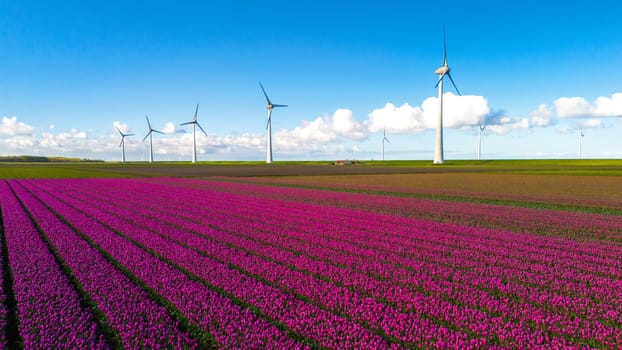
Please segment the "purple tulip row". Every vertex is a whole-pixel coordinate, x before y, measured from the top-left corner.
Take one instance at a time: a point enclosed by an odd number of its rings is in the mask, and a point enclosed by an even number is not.
[[[0,348],[7,348],[9,343],[8,330],[7,331],[9,313],[6,306],[8,298],[4,289],[4,273],[0,268]],[[3,189],[6,185],[4,181],[0,181],[0,255],[0,263],[4,263],[5,252],[4,239],[2,239],[6,233],[6,226],[8,224],[4,222],[9,216],[10,211],[3,202],[7,198],[11,198],[8,196],[2,195]]]
[[[199,282],[116,234],[112,230],[85,214],[89,212],[86,206],[76,209],[55,197],[63,197],[57,192],[50,194],[43,189],[37,188],[31,183],[23,183],[34,194],[55,210],[62,213],[63,217],[97,244],[113,258],[137,276],[140,280],[174,305],[191,322],[210,332],[221,346],[232,348],[264,347],[269,348],[303,348],[302,345],[289,338],[273,325],[232,302],[204,284]],[[141,231],[128,226],[121,229],[126,233],[136,237]],[[118,216],[112,215],[105,221],[107,225],[114,224]],[[98,202],[97,206],[105,206],[106,203]]]
[[[421,195],[439,196],[439,195],[464,198],[497,199],[500,193],[495,190],[489,192],[485,191],[477,191],[463,190],[455,188],[451,189],[431,188],[426,186],[418,187],[413,187],[411,183],[407,188],[398,188],[395,184],[383,185],[376,185],[357,183],[356,179],[347,185],[337,184],[332,184],[328,182],[299,181],[298,179],[290,177],[279,178],[271,177],[255,177],[250,180],[254,183],[270,185],[279,185],[303,187],[318,187],[336,190],[342,190],[345,188],[349,190],[386,193],[407,193]],[[511,193],[503,192],[503,197],[512,201],[532,203],[551,203],[569,205],[611,208],[618,208],[622,203],[619,198],[604,198],[595,194],[586,199],[586,196],[574,197],[569,197],[566,192],[562,196],[551,193],[534,192],[530,193]],[[230,180],[225,177],[213,177],[213,179],[221,179]]]
[[[561,330],[562,332],[565,331],[569,336],[573,334],[576,329],[571,328],[566,330],[566,328]],[[523,310],[523,306],[519,305],[516,309],[516,310],[515,314],[520,315]],[[606,331],[597,328],[594,333],[601,334],[607,334]],[[466,276],[461,275],[460,277],[464,279],[468,279],[469,277],[467,273]],[[330,242],[320,242],[320,246],[323,246],[323,244],[330,244]],[[502,280],[498,278],[496,278],[498,279],[491,281],[494,282]],[[580,325],[576,327],[581,329],[584,325]],[[264,213],[262,213],[262,218],[266,219],[265,218]],[[257,211],[254,211],[254,214],[257,215]],[[316,232],[320,231],[319,229],[315,229]],[[256,237],[256,231],[255,229],[254,234]],[[553,297],[559,299],[564,299],[562,298],[561,298]],[[485,282],[490,283],[490,280]],[[527,297],[531,294],[526,294]],[[313,223],[309,223],[310,226]],[[476,274],[474,277],[478,277]],[[545,300],[548,302],[551,300]],[[245,226],[243,225],[237,225],[240,226]],[[434,272],[437,273],[438,275],[438,272]],[[543,303],[540,304],[544,304],[544,301]]]
[[[468,340],[466,334],[446,330],[432,324],[428,321],[417,318],[414,314],[409,315],[400,326],[393,321],[399,317],[400,311],[394,308],[376,301],[372,298],[365,298],[344,288],[300,272],[291,270],[283,266],[248,254],[244,251],[204,238],[191,232],[205,232],[212,235],[227,234],[223,232],[213,231],[203,225],[193,224],[186,220],[178,218],[176,213],[168,214],[162,211],[156,213],[142,208],[140,212],[122,206],[125,199],[121,199],[118,203],[111,204],[109,209],[98,204],[98,208],[107,210],[109,215],[116,213],[129,223],[135,223],[143,228],[150,228],[155,233],[166,237],[169,241],[163,241],[162,245],[169,245],[171,241],[180,244],[197,253],[200,260],[200,254],[207,255],[211,259],[226,264],[233,264],[251,276],[256,276],[286,293],[301,298],[310,300],[312,304],[319,305],[337,314],[344,314],[350,319],[366,325],[377,333],[385,333],[385,338],[395,338],[401,343],[421,345],[430,340],[430,335],[446,332],[446,338],[457,344]],[[76,203],[83,210],[88,210],[88,204]],[[278,278],[288,274],[288,279]],[[346,344],[335,344],[340,348]],[[185,258],[192,253],[184,253]],[[303,303],[301,307],[307,307]]]
[[[546,245],[548,249],[556,249],[555,260],[564,255],[574,252],[582,255],[584,261],[599,269],[599,273],[605,274],[622,269],[622,262],[617,259],[611,259],[622,253],[622,249],[618,247],[611,247],[600,244],[568,244],[567,240],[553,240],[546,238],[531,237],[530,242],[522,242],[525,235],[507,233],[500,237],[495,230],[478,230],[481,238],[484,233],[496,246],[500,243],[508,242],[507,248],[512,250],[521,249],[520,246],[527,247],[531,250],[534,243],[540,246]],[[320,203],[325,201],[326,196],[336,197],[341,196],[338,203],[351,203],[367,199],[367,208],[381,208],[372,202],[379,198],[387,200],[386,206],[397,206],[413,207],[408,198],[397,200],[383,196],[366,196],[358,194],[329,192],[325,191],[313,191],[289,188],[270,188],[270,196],[274,196],[274,192],[284,192],[290,190],[291,194],[279,196],[281,198],[288,198],[288,201],[311,201],[315,203]],[[342,218],[340,224],[350,224],[349,218],[354,214],[355,223],[365,222],[374,227],[386,224],[397,224],[401,226],[412,226],[413,221],[401,217],[381,215],[361,215],[360,210],[342,210],[332,207],[320,213],[314,210],[313,222],[324,216],[329,220],[336,215]],[[590,230],[613,231],[622,231],[622,220],[618,217],[584,214],[586,216],[582,225],[589,226]],[[523,222],[534,221],[547,222],[546,217],[538,217],[539,211],[531,209],[530,213],[521,217],[520,213],[513,210],[522,208],[513,208],[509,215],[503,215],[494,210],[495,215],[488,215],[495,208],[483,207],[474,215],[481,217],[495,217],[499,220],[519,220]],[[229,187],[233,187],[235,192],[244,192],[246,197],[242,197],[241,201],[245,201],[248,195],[257,192],[257,187],[261,187],[265,191],[265,187],[233,183],[223,186],[219,183],[213,190],[220,191],[227,191]],[[440,225],[436,222],[424,221],[418,221],[438,230],[444,228],[446,232],[459,231],[460,226],[450,225]],[[478,206],[468,203],[444,203],[445,206],[471,208]],[[557,221],[567,220],[568,216],[575,213],[566,213],[554,212]],[[424,210],[429,201],[423,201],[416,210]],[[372,236],[374,243],[378,238],[375,232]],[[534,252],[534,256],[541,256],[540,252]],[[598,253],[592,254],[593,246]],[[242,189],[235,189],[241,186],[247,186]],[[301,215],[307,210],[303,208]],[[192,180],[182,180],[186,182]],[[575,264],[573,260],[571,266]],[[390,237],[394,236],[393,232]]]
[[[214,217],[210,224],[217,225],[222,225],[228,221],[231,226],[227,229],[232,230],[240,231],[240,228],[247,228],[249,235],[256,235],[261,232],[265,233],[268,245],[271,244],[283,244],[280,243],[296,233],[292,230],[282,233],[281,237],[276,241],[270,243],[270,233],[274,236],[275,232],[270,232],[270,230],[274,231],[274,227],[278,227],[279,224],[283,224],[282,217],[276,217],[270,218],[270,212],[281,209],[282,212],[283,208],[283,204],[287,205],[287,203],[277,202],[274,207],[267,206],[265,203],[254,203],[253,208],[247,209],[246,217],[247,217],[246,221],[237,222],[235,218],[234,219],[230,218],[245,211],[244,207],[249,205],[245,203],[243,196],[240,201],[231,203],[229,200],[231,196],[214,196],[208,197],[206,192],[202,191],[195,200],[199,203],[205,204],[205,200],[211,198],[209,207],[199,213],[192,213],[191,217],[197,214],[202,214],[202,220],[204,223],[208,223],[206,217],[213,214],[216,204],[222,204],[224,207],[218,210],[224,210],[226,215],[219,217]],[[505,315],[505,319],[514,317],[514,320],[521,317],[521,312],[526,306],[529,310],[530,305],[535,312],[540,311],[540,315],[533,315],[531,322],[539,327],[543,327],[550,331],[557,323],[561,326],[556,329],[555,334],[566,334],[568,339],[574,339],[573,336],[577,336],[577,333],[580,333],[580,329],[586,329],[581,336],[590,340],[593,335],[599,333],[604,335],[604,339],[599,339],[599,341],[606,341],[612,337],[611,330],[606,328],[599,328],[599,323],[598,322],[587,324],[583,324],[579,322],[573,327],[573,325],[568,323],[563,323],[565,319],[563,316],[561,318],[553,312],[543,313],[541,309],[530,304],[523,303],[514,308],[513,316],[507,316],[508,311],[505,311],[501,309],[487,310],[491,313]],[[447,271],[448,269],[450,274],[452,270],[445,268],[452,264],[460,266],[463,266],[471,261],[465,260],[467,261],[441,262],[439,266],[439,261],[432,261],[436,264],[429,264],[423,268],[428,269],[435,269],[430,275],[428,272],[427,285],[424,285],[423,290],[435,294],[439,293],[442,294],[444,290],[451,290],[455,292],[452,293],[446,293],[454,303],[460,305],[465,304],[467,305],[472,304],[472,298],[479,294],[478,304],[480,308],[484,305],[489,305],[500,304],[505,307],[508,302],[506,299],[503,303],[499,303],[497,300],[491,299],[487,293],[482,293],[481,289],[473,288],[467,289],[468,294],[462,293],[456,293],[455,290],[455,283],[444,284],[439,285],[438,281],[430,280],[429,276],[441,276],[444,278],[448,278]],[[176,213],[192,211],[193,205],[191,193],[184,193],[180,196],[179,189],[172,191],[161,186],[156,186],[157,194],[158,196],[167,195],[167,197],[163,199],[161,203],[156,200],[151,202],[156,208],[160,208],[159,215],[153,213],[147,214],[143,213],[144,217],[157,216],[162,217],[166,213],[162,209],[168,206],[174,209],[171,213]],[[481,274],[490,273],[498,274],[499,272],[512,275],[512,271],[504,271],[497,268],[492,271],[476,271],[473,273],[456,273],[455,280],[460,280],[465,283],[469,282],[473,285],[477,286],[482,285],[493,286],[482,289],[494,290],[510,295],[515,295],[517,291],[506,288],[507,285],[514,285],[514,283],[510,284],[502,283],[500,278],[494,279],[487,278],[476,280],[478,279],[471,279],[477,277]],[[334,235],[334,231],[330,231],[332,226],[318,226],[316,218],[313,218],[304,222],[297,223],[295,222],[301,218],[297,218],[293,215],[293,209],[297,209],[295,205],[287,206],[288,218],[288,225],[296,228],[309,230],[309,234],[314,234],[318,235],[329,233]],[[317,257],[326,257],[326,254],[333,254],[333,256],[329,256],[328,260],[336,258],[335,254],[342,252],[346,254],[338,258],[342,259],[337,261],[341,264],[348,261],[346,260],[365,252],[366,251],[360,251],[361,246],[358,247],[359,251],[351,251],[357,246],[351,244],[345,248],[343,246],[333,247],[333,251],[321,252],[322,251],[312,252],[307,249],[301,257],[305,257],[308,255]],[[391,256],[378,256],[373,261],[377,264],[383,261],[383,259],[388,259],[391,261],[400,260],[400,256],[406,265],[410,261],[414,260],[410,258],[397,255]],[[380,284],[376,279],[376,284],[382,288],[383,284],[386,285],[387,280],[382,280],[394,275],[395,270],[386,271],[382,274],[383,270],[376,270],[371,270],[373,274],[383,277],[380,282],[385,282]],[[311,245],[318,246],[318,243],[322,246],[326,245],[330,247],[331,241],[329,240],[317,242],[314,242],[312,237],[306,236],[299,237],[299,242],[311,242]],[[295,258],[288,261],[278,260],[278,249],[273,256],[265,255],[275,260],[281,262],[281,266],[294,266],[296,260]],[[358,235],[363,230],[360,226],[356,232],[348,232],[344,228],[336,227],[336,229],[347,232],[340,232],[341,236],[353,237]],[[311,300],[317,304],[328,304],[323,302],[321,297],[315,297],[307,295],[301,289],[295,292],[311,298]],[[540,306],[550,303],[552,301],[563,300],[573,300],[572,296],[566,298],[553,296],[552,300],[551,299],[547,299],[539,303]],[[179,221],[178,222],[174,221],[175,216],[169,215],[164,221],[168,220],[173,224],[182,227],[190,218]],[[419,289],[421,289],[421,281],[425,281],[425,275],[416,275],[410,276],[413,284],[419,283]],[[464,249],[456,252],[456,249],[452,249],[454,253],[464,254],[468,253],[470,249],[486,249],[486,245],[482,246],[470,246],[469,249]],[[276,274],[276,275],[284,273],[284,271],[274,272],[257,270],[253,273],[260,276],[265,275]],[[375,295],[378,301],[387,301],[386,291],[381,289],[381,292]],[[252,264],[248,263],[238,267],[251,271],[258,262],[256,258]],[[246,245],[244,249],[250,252],[259,250],[260,245]],[[331,274],[331,282],[336,282],[338,287],[339,283],[346,285],[345,283],[352,283],[345,280],[338,280]],[[301,271],[305,271],[311,273],[320,273],[316,271],[323,271],[327,269],[326,266],[321,266],[315,271],[301,269]],[[366,296],[371,294],[367,290],[371,288],[364,285],[362,285],[356,289],[364,292],[367,292]],[[352,224],[360,221],[364,221],[362,217],[357,220],[352,219],[345,223],[349,226],[352,226]],[[179,206],[182,202],[186,205],[183,207],[175,207],[175,198],[181,198]],[[358,261],[356,263],[350,262],[351,265],[362,264],[361,266],[368,265],[372,267],[376,265]],[[480,261],[475,261],[475,266],[470,266],[466,265],[467,269],[476,269],[479,264],[484,264]],[[421,266],[409,267],[410,269],[402,269],[402,273],[421,268]],[[232,245],[243,246],[243,243],[230,241],[224,241],[228,244]],[[334,216],[331,220],[330,215],[323,220],[327,223],[334,223]],[[439,252],[434,252],[425,258],[428,259],[434,259]],[[403,229],[407,223],[402,223],[393,229],[397,230]],[[399,281],[395,280],[389,280],[389,285],[399,285]],[[480,332],[482,333],[491,332],[490,325],[489,325]],[[475,321],[476,325],[474,327],[480,327],[487,322]],[[514,337],[515,340],[526,339],[520,337],[521,332],[519,331]],[[134,184],[130,183],[118,183],[117,187],[126,185],[130,187]],[[509,267],[516,265],[516,261],[513,260],[506,263]],[[534,338],[536,339],[539,337],[543,339],[547,339],[547,332]],[[528,290],[522,297],[528,297],[534,290]],[[157,197],[150,197],[156,194],[155,192],[148,192],[149,198],[159,198]],[[264,223],[263,225],[259,222],[255,222],[257,217],[260,217]],[[506,334],[496,334],[495,337],[503,337],[505,340]],[[348,307],[342,307],[342,309],[352,309],[352,305],[346,304]],[[145,226],[153,225],[153,222],[149,222],[142,224]],[[288,245],[287,249],[300,249],[300,247],[296,248]],[[385,252],[394,247],[389,246],[384,248]],[[443,234],[439,237],[435,237],[432,241],[442,238]],[[472,255],[471,259],[478,259],[477,255]],[[614,334],[612,338],[620,340],[618,336]],[[416,252],[419,259],[421,258],[421,252]],[[136,193],[132,193],[130,197],[137,197]],[[449,226],[450,229],[455,229],[460,227]],[[408,245],[408,239],[401,243]],[[346,270],[345,273],[346,277],[351,271]],[[373,256],[366,256],[365,259],[371,259]],[[458,288],[463,289],[464,285],[458,285]],[[473,322],[474,320],[467,319],[465,322]],[[315,215],[318,208],[313,207]],[[609,316],[612,316],[612,312],[616,312],[609,310]],[[229,252],[223,257],[230,256],[231,252]],[[471,333],[477,332],[472,329],[469,329]],[[520,326],[530,328],[522,324],[518,323]],[[298,274],[296,278],[301,278],[302,275]],[[434,232],[426,232],[426,234],[434,234]],[[448,307],[452,307],[452,303],[448,303]],[[145,200],[144,199],[136,199],[140,202]],[[452,247],[449,241],[447,247]],[[440,290],[434,290],[435,285]],[[285,273],[291,274],[292,272],[285,271]],[[219,189],[222,189],[222,184],[218,184],[220,185]],[[477,234],[477,232],[472,232],[469,234]],[[285,289],[294,287],[281,287]],[[306,282],[312,283],[313,279]],[[363,321],[368,325],[368,320]],[[371,246],[367,248],[379,248]],[[540,293],[546,297],[546,293]],[[385,307],[388,305],[379,303]],[[460,308],[455,312],[461,312]],[[451,314],[451,318],[453,318],[455,314]],[[200,228],[195,231],[201,232]],[[542,240],[539,236],[535,238]],[[545,238],[543,242],[548,243]],[[533,283],[533,281],[529,281],[526,283]],[[191,244],[198,244],[196,241]],[[433,246],[428,247],[433,250]],[[377,249],[369,250],[373,252]],[[492,267],[497,267],[493,263]],[[572,261],[573,257],[568,258]],[[372,235],[374,232],[372,229],[371,231]],[[174,239],[178,239],[178,237],[173,237]],[[188,244],[193,241],[187,241]],[[490,261],[485,263],[487,264],[491,263]],[[385,332],[386,334],[390,334],[390,332]],[[247,198],[246,203],[248,203],[248,196]],[[224,240],[221,236],[219,239]],[[509,326],[512,327],[511,321]],[[122,188],[126,190],[130,188]],[[170,231],[170,227],[166,229]],[[456,239],[456,237],[452,237],[452,239]],[[262,250],[262,254],[266,254]],[[363,273],[362,277],[366,277]],[[425,303],[429,303],[428,299]],[[551,310],[543,310],[547,312]],[[274,219],[274,222],[269,221]],[[461,237],[458,234],[458,239]],[[337,265],[333,264],[334,268]],[[382,266],[383,269],[387,266]],[[342,276],[345,274],[342,271]],[[565,328],[566,333],[563,333]],[[318,286],[316,289],[320,290]],[[509,247],[514,249],[515,247]],[[441,270],[438,270],[440,266]],[[282,284],[278,286],[284,286]],[[390,302],[396,302],[394,300]],[[537,304],[539,302],[533,302]],[[496,322],[499,320],[493,320]],[[519,237],[514,237],[515,239]]]
[[[7,330],[6,329],[8,325],[8,312],[6,307],[7,297],[2,287],[4,284],[4,279],[2,275],[2,271],[0,271],[0,348],[7,348],[8,344]],[[3,245],[1,240],[0,243],[0,261],[3,261]],[[0,219],[0,226],[1,224],[1,217]],[[1,202],[0,204],[0,210],[1,208]]]
[[[436,232],[443,231],[441,236],[437,236],[427,239],[431,249],[443,250],[456,248],[450,245],[457,239],[464,245],[471,236],[477,238],[477,244],[481,244],[486,241],[490,247],[494,247],[498,250],[506,250],[510,257],[518,252],[522,253],[521,259],[528,259],[529,264],[522,264],[526,261],[513,262],[514,267],[519,263],[529,268],[545,267],[554,263],[565,268],[572,268],[573,275],[567,278],[579,277],[584,284],[588,278],[592,283],[594,275],[616,278],[622,266],[622,262],[616,259],[621,249],[610,249],[606,246],[580,243],[564,240],[553,240],[549,238],[529,236],[529,240],[525,240],[526,235],[507,232],[499,236],[498,231],[468,228],[461,226],[433,223],[425,221],[374,215],[374,219],[367,219],[364,215],[360,215],[352,220],[347,220],[349,211],[339,211],[332,207],[322,211],[322,207],[309,209],[305,208],[300,211],[300,215],[308,217],[307,212],[312,209],[314,214],[310,224],[321,221],[324,216],[326,221],[331,222],[331,215],[337,215],[342,219],[339,226],[358,224],[357,240],[361,242],[362,236],[369,227],[374,227],[373,231],[368,236],[368,242],[376,249],[383,243],[379,242],[379,238],[393,240],[393,246],[388,246],[387,250],[392,251],[395,247],[404,248],[403,239],[412,240],[416,230],[432,230]],[[256,215],[260,210],[266,223],[266,216],[274,212],[274,208],[263,206],[249,208],[251,215]],[[288,215],[294,215],[295,207],[288,207],[288,203],[278,203],[278,207],[287,207]],[[461,253],[471,253],[482,249],[482,247],[471,246],[465,248]],[[377,230],[379,226],[393,234],[383,237],[379,237]],[[546,252],[534,250],[533,246],[546,246]],[[577,255],[581,256],[582,266],[576,266]],[[278,214],[272,218],[276,223],[282,220]],[[201,195],[200,200],[210,199],[204,195]],[[417,227],[413,227],[415,223],[424,223]],[[420,246],[422,242],[419,239],[415,245]],[[578,273],[576,268],[586,268]],[[213,199],[216,203],[220,201],[217,197]],[[242,198],[239,202],[243,203],[246,199]],[[606,285],[610,284],[610,280],[606,280]],[[406,232],[400,235],[399,231]],[[446,243],[439,240],[445,239]],[[269,227],[273,223],[267,223]],[[586,276],[580,276],[584,272]],[[499,255],[495,254],[494,259]]]
[[[302,200],[319,204],[407,216],[431,219],[438,221],[462,223],[470,225],[510,229],[550,236],[550,235],[588,240],[622,243],[622,217],[618,216],[591,214],[579,212],[566,212],[562,216],[558,211],[552,210],[514,207],[486,204],[459,202],[452,202],[429,199],[325,191],[297,188],[260,185],[252,185],[231,182],[226,186],[214,186],[214,182],[207,182],[185,179],[175,185],[180,186],[187,186],[247,195],[257,195],[262,198],[286,199],[290,201]],[[166,180],[156,178],[147,181],[161,183]],[[496,213],[493,215],[482,215],[482,213]]]
[[[276,320],[285,327],[322,346],[330,348],[365,348],[376,349],[386,347],[386,341],[379,336],[345,318],[301,300],[291,293],[287,293],[272,285],[264,283],[230,267],[233,262],[212,258],[164,238],[153,232],[171,232],[172,228],[161,225],[156,221],[152,221],[141,211],[133,215],[131,210],[123,210],[109,203],[87,204],[58,193],[53,194],[69,204],[77,205],[83,212],[126,234],[141,245],[177,265],[210,284],[227,291],[235,298],[243,301],[255,307],[269,319]],[[124,241],[122,237],[117,236],[116,246],[121,246]],[[69,209],[65,207],[62,212],[66,215]],[[45,199],[49,204],[53,201]],[[142,223],[137,226],[134,222]],[[184,234],[179,230],[177,234]],[[257,335],[262,334],[254,330]],[[145,228],[152,227],[151,231]]]
[[[5,181],[0,181],[0,203],[2,210],[2,219],[7,244],[8,258],[13,278],[13,286],[19,320],[19,329],[25,348],[57,348],[67,346],[81,348],[107,348],[108,344],[98,328],[93,315],[85,308],[81,306],[79,295],[71,285],[68,277],[64,274],[34,225]]]
[[[129,348],[178,347],[193,347],[198,344],[188,333],[179,329],[179,325],[171,317],[165,308],[155,303],[144,290],[135,284],[112,264],[99,252],[76,234],[71,228],[57,217],[29,192],[15,181],[11,181],[14,189],[29,211],[58,253],[60,257],[72,272],[84,290],[107,319],[110,326],[118,335],[122,346]],[[57,322],[80,331],[79,323],[64,319]],[[25,256],[38,256],[39,252],[29,247],[19,252]],[[29,334],[35,330],[31,324],[21,324],[22,335]],[[31,301],[41,304],[43,296],[41,292],[29,295]],[[55,322],[46,322],[42,334],[54,336],[49,329]],[[15,271],[14,276],[22,275],[21,271]],[[30,222],[24,217],[19,221]],[[42,273],[37,268],[33,273]],[[48,286],[51,291],[55,287]]]
[[[605,285],[610,284],[613,286],[612,290],[615,290],[619,291],[620,289],[616,287],[616,284],[619,284],[619,280],[617,281],[615,280],[605,279],[604,283]],[[606,317],[615,317],[616,313],[615,311],[610,310],[606,310],[606,312],[600,312],[602,310],[595,310],[599,312],[595,312],[593,313],[596,314],[603,314],[608,316]],[[613,301],[611,300],[606,300],[609,304],[602,304],[600,305],[608,306],[611,304],[614,305],[616,305],[615,300],[614,301],[613,299],[614,303],[611,303]],[[257,210],[253,210],[253,215],[258,215]],[[265,220],[264,213],[261,213],[262,216]],[[288,214],[292,214],[290,210],[288,210]],[[612,320],[613,323],[616,323],[616,320]],[[575,262],[578,257],[575,256]],[[562,297],[560,298],[556,298],[559,299],[565,299]],[[568,300],[572,298],[564,298]],[[327,242],[328,245],[331,242]],[[619,309],[618,311],[618,316],[619,314]],[[558,260],[558,257],[554,257],[557,258]],[[314,213],[316,212],[315,210]]]

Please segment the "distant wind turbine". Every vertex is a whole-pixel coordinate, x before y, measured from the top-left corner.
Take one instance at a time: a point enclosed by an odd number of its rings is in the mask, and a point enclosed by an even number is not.
[[[578,159],[582,159],[582,138],[585,136],[582,130],[583,129],[580,129],[579,144]]]
[[[382,161],[386,160],[385,159],[384,153],[385,147],[385,141],[389,143],[391,143],[387,137],[386,136],[386,130],[387,129],[383,128],[383,132],[382,147]]]
[[[267,103],[268,117],[266,129],[267,129],[267,158],[266,163],[272,163],[272,151],[271,128],[271,119],[272,109],[276,107],[289,107],[286,105],[272,104],[261,82],[258,82],[266,99]]]
[[[196,163],[197,159],[196,150],[196,127],[198,126],[201,131],[207,136],[206,132],[204,130],[198,122],[197,120],[198,110],[199,105],[197,104],[193,120],[191,121],[180,124],[181,125],[187,125],[192,124],[193,126],[193,150],[192,163]]]
[[[480,160],[481,160],[481,152],[482,138],[484,130],[487,127],[484,125],[480,125],[479,128],[478,146],[478,150],[477,159]]]
[[[448,66],[446,49],[445,32],[444,28],[443,30],[444,59],[444,61],[442,66],[435,70],[435,74],[439,75],[438,81],[435,87],[438,87],[438,94],[439,104],[436,137],[434,160],[434,164],[444,164],[443,138],[443,120],[442,116],[443,110],[443,78],[447,75],[459,96],[460,94],[450,74],[450,67]]]
[[[149,162],[152,163],[153,161],[152,133],[155,132],[160,134],[164,134],[162,132],[157,130],[153,129],[147,116],[146,117],[146,118],[148,125],[149,130],[147,134],[143,139],[143,141],[147,139],[147,137],[149,137],[150,143],[150,153]]]
[[[125,137],[129,136],[133,136],[136,135],[131,133],[125,134],[119,129],[119,128],[115,126],[116,130],[118,131],[122,138],[120,143],[119,146],[122,147],[122,163],[125,163],[125,150],[124,141]]]

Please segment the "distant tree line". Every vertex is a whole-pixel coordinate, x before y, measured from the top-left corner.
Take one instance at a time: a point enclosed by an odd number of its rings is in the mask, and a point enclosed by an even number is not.
[[[103,162],[103,160],[96,160],[75,158],[59,157],[32,156],[26,155],[19,156],[0,156],[0,162]]]

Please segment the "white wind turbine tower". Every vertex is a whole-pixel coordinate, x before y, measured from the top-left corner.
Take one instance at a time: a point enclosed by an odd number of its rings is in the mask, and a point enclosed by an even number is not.
[[[478,160],[481,160],[481,150],[482,138],[484,130],[487,127],[484,125],[480,125],[479,128],[478,146],[478,150],[477,157]]]
[[[197,120],[198,110],[199,105],[197,104],[193,120],[191,121],[180,124],[181,125],[187,125],[192,124],[193,126],[193,150],[192,163],[196,163],[197,159],[196,150],[196,127],[198,126],[201,131],[207,136],[206,132],[204,130],[200,125]]]
[[[582,129],[580,129],[579,144],[578,159],[582,159],[582,139],[584,136],[584,132],[583,134]]]
[[[152,137],[152,133],[155,132],[160,134],[164,134],[162,132],[154,129],[152,127],[147,116],[146,117],[146,118],[148,125],[149,130],[147,134],[143,139],[143,141],[149,137],[150,143],[150,153],[149,162],[152,163],[153,161],[153,156]]]
[[[386,128],[383,128],[383,132],[382,147],[382,161],[386,160],[385,159],[384,153],[385,147],[385,141],[389,143],[391,143],[387,137],[386,136]]]
[[[444,164],[443,139],[443,121],[442,117],[443,107],[443,78],[447,75],[459,96],[460,94],[450,74],[450,67],[448,66],[447,59],[445,37],[445,30],[443,30],[444,57],[444,61],[442,66],[435,70],[435,74],[439,75],[439,79],[436,85],[438,88],[438,96],[439,104],[436,137],[435,151],[433,164]]]
[[[289,107],[286,105],[272,104],[261,82],[259,82],[261,88],[266,99],[267,103],[268,117],[266,129],[267,129],[267,158],[266,163],[268,164],[272,163],[272,151],[271,128],[271,119],[272,109],[276,107]]]
[[[118,131],[122,138],[120,143],[119,146],[122,147],[122,163],[125,163],[125,148],[124,141],[125,137],[129,136],[133,136],[136,135],[131,133],[125,134],[119,129],[119,128],[115,126],[116,130]]]

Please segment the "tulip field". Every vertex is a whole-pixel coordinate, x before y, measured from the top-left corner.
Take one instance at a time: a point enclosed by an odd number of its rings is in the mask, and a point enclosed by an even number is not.
[[[622,348],[622,216],[618,215],[401,196],[278,185],[257,181],[234,181],[224,178],[148,178],[20,179],[0,180],[0,250],[2,265],[0,296],[1,347],[119,349],[149,348],[300,349],[442,349]]]

